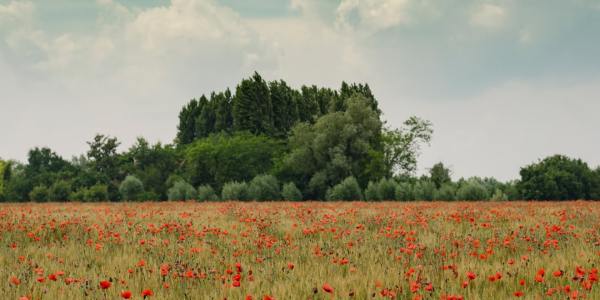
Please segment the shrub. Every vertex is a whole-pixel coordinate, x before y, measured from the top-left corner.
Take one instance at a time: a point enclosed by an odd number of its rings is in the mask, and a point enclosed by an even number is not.
[[[121,195],[122,200],[142,200],[141,197],[144,191],[143,183],[136,177],[132,175],[128,175],[122,182],[119,187],[119,191]]]
[[[500,189],[496,189],[493,195],[491,196],[491,200],[494,201],[504,201],[508,200],[508,196],[501,190]]]
[[[361,189],[355,177],[350,176],[346,178],[340,183],[331,188],[327,192],[327,200],[359,200],[363,199]]]
[[[68,199],[71,201],[83,201],[85,200],[86,190],[85,188],[75,191],[71,192]]]
[[[251,199],[256,200],[281,200],[281,193],[278,180],[274,176],[270,175],[258,175],[250,182],[249,187],[249,195]]]
[[[62,180],[58,181],[53,184],[49,191],[49,200],[52,201],[64,201],[69,200],[69,196],[71,192],[71,186],[69,182]]]
[[[397,184],[395,191],[395,199],[398,200],[403,201],[407,201],[414,200],[413,186],[410,183],[406,182],[401,182]]]
[[[89,201],[105,201],[109,199],[108,196],[108,188],[106,185],[100,184],[96,184],[85,191],[84,200]]]
[[[36,186],[29,194],[29,196],[30,200],[38,202],[43,202],[48,200],[49,192],[48,188],[42,185],[38,186]]]
[[[291,201],[300,201],[304,198],[301,192],[292,181],[291,183],[284,184],[282,190],[282,196],[284,200]]]
[[[167,192],[169,200],[190,200],[196,198],[197,194],[195,188],[188,183],[182,180],[180,180],[175,182],[171,188]]]
[[[244,201],[250,199],[248,191],[248,185],[244,182],[238,182],[235,181],[224,184],[222,191],[222,195],[221,200],[237,200]]]
[[[214,190],[210,185],[203,185],[198,187],[197,192],[198,195],[196,200],[201,201],[218,201],[219,199]]]
[[[394,179],[389,178],[389,179],[384,178],[379,181],[378,188],[378,192],[381,199],[382,200],[394,200],[395,196],[396,188],[398,184]]]
[[[414,194],[415,200],[422,200],[429,201],[433,200],[434,193],[436,188],[434,183],[428,180],[421,180],[416,183],[413,188],[413,192]]]
[[[488,199],[489,195],[487,190],[485,186],[481,183],[476,180],[471,179],[466,181],[461,185],[457,191],[456,196],[457,200],[484,200]]]
[[[153,191],[146,191],[142,193],[141,193],[139,197],[139,200],[146,201],[156,201],[160,199],[160,195]]]
[[[452,184],[448,183],[445,183],[438,189],[434,192],[434,200],[443,200],[450,201],[455,199],[456,191],[456,187]]]
[[[378,183],[370,181],[369,182],[366,189],[365,190],[365,200],[370,201],[378,201],[382,199],[379,193],[379,188]]]

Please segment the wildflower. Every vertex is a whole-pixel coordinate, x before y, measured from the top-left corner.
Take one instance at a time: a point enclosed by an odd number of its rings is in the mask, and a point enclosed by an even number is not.
[[[328,283],[324,283],[322,287],[325,292],[329,293],[333,293],[334,291],[333,287],[331,287]]]
[[[101,283],[99,284],[102,289],[107,289],[111,287],[111,282],[104,280],[99,282]]]

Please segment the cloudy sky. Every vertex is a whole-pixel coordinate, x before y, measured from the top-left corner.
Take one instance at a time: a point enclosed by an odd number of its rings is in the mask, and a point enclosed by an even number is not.
[[[519,167],[548,155],[560,153],[582,158],[594,166],[600,165],[600,2],[595,0],[506,0],[502,1],[360,0],[91,0],[0,1],[0,158],[25,160],[28,149],[35,146],[48,146],[67,158],[86,151],[86,143],[96,133],[111,134],[123,141],[123,151],[139,135],[154,141],[171,142],[175,136],[178,112],[184,103],[202,94],[231,87],[256,70],[269,80],[282,78],[297,87],[303,84],[315,84],[337,88],[342,80],[370,83],[390,126],[398,126],[411,114],[432,120],[436,129],[431,147],[425,148],[419,162],[422,171],[438,161],[451,165],[455,177],[476,175],[512,179],[518,176]]]

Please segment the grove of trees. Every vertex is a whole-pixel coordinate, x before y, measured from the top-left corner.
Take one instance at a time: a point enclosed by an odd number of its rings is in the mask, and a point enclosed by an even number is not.
[[[416,177],[417,161],[421,148],[430,143],[433,133],[433,123],[416,117],[407,119],[401,128],[389,128],[384,121],[376,99],[367,84],[342,84],[339,90],[314,86],[303,86],[299,89],[292,88],[283,80],[268,82],[256,73],[239,83],[233,94],[229,89],[193,99],[180,110],[177,136],[172,144],[150,143],[141,137],[127,150],[119,152],[120,143],[117,138],[98,134],[89,141],[86,153],[68,160],[46,147],[30,149],[26,163],[0,159],[0,201],[100,201],[195,200],[206,201],[229,200],[366,200],[370,201],[389,200],[545,200],[600,199],[600,168],[592,169],[583,161],[559,155],[549,157],[522,168],[519,181],[501,182],[492,178],[462,178],[453,182],[450,169],[440,162],[431,167],[428,174]]]

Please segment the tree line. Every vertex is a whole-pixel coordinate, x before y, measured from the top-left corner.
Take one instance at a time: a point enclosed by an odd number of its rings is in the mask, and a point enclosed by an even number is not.
[[[552,156],[523,167],[518,180],[501,182],[493,178],[474,177],[452,181],[451,172],[442,162],[432,166],[427,174],[415,176],[420,148],[430,143],[433,133],[433,123],[416,117],[408,118],[400,128],[390,128],[382,119],[382,113],[368,84],[342,84],[339,90],[314,86],[303,86],[299,89],[292,88],[283,80],[267,82],[258,74],[239,82],[233,94],[229,89],[191,100],[180,111],[176,138],[172,144],[151,144],[141,136],[128,150],[119,152],[120,143],[117,138],[99,134],[89,141],[86,153],[68,160],[46,147],[30,149],[26,163],[0,160],[0,201],[65,201],[182,200],[193,199],[205,201],[226,200],[400,200],[543,200],[600,199],[600,168],[592,169],[583,161],[560,155]]]

